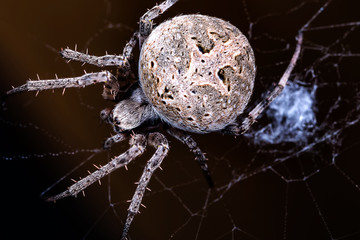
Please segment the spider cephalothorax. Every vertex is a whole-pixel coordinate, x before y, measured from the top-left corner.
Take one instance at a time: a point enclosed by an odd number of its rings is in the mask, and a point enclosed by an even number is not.
[[[217,18],[200,15],[185,15],[173,18],[161,24],[152,31],[152,20],[172,6],[178,0],[168,0],[152,8],[141,17],[139,31],[135,33],[125,47],[122,55],[93,56],[69,49],[61,50],[61,57],[98,66],[114,66],[118,68],[116,77],[108,71],[85,74],[79,77],[48,80],[29,81],[25,84],[7,92],[6,96],[25,91],[39,91],[48,89],[82,87],[100,82],[104,84],[103,98],[117,102],[113,109],[103,109],[99,117],[113,126],[116,134],[105,141],[104,150],[130,136],[130,148],[122,154],[112,159],[109,163],[72,185],[67,191],[46,199],[52,201],[69,196],[75,196],[88,186],[115,170],[128,164],[132,160],[144,152],[148,143],[157,150],[146,165],[128,210],[128,214],[123,230],[122,239],[126,239],[132,220],[138,212],[144,194],[153,172],[158,168],[169,150],[168,141],[164,135],[156,131],[162,125],[168,133],[188,146],[193,153],[203,172],[210,187],[214,186],[204,155],[190,135],[185,132],[206,133],[215,131],[229,134],[238,135],[247,130],[268,104],[276,98],[285,85],[299,55],[302,38],[300,33],[296,49],[288,67],[275,89],[262,101],[240,123],[239,116],[247,105],[253,89],[255,74],[254,54],[246,37],[235,27],[229,23]],[[123,82],[133,80],[136,76],[132,51],[138,41],[141,51],[138,67],[139,71],[139,79],[121,98],[120,87]]]

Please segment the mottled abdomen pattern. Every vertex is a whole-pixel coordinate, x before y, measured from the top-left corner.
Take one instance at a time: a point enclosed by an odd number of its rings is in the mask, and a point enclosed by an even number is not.
[[[235,26],[221,19],[202,15],[183,15],[171,19],[161,24],[154,29],[143,45],[140,56],[139,71],[141,86],[146,96],[161,118],[175,127],[191,132],[204,133],[221,130],[227,125],[233,122],[242,113],[250,98],[253,88],[256,69],[253,51],[247,39]]]

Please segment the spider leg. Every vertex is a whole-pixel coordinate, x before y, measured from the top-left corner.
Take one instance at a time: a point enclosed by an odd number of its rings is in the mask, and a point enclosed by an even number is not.
[[[109,66],[121,66],[125,65],[125,58],[121,55],[110,55],[98,56],[90,55],[86,53],[79,52],[68,48],[60,50],[60,54],[63,58],[67,59],[81,62],[86,63],[100,67]]]
[[[27,91],[39,91],[52,89],[56,89],[60,88],[61,89],[70,88],[83,87],[97,83],[101,82],[105,83],[115,78],[109,71],[105,71],[101,72],[89,73],[83,75],[79,77],[70,78],[66,78],[47,80],[38,80],[34,81],[30,80],[25,84],[18,87],[12,89],[6,92],[5,97],[11,95],[22,92]]]
[[[179,0],[166,0],[160,4],[155,6],[146,12],[140,19],[140,30],[139,39],[140,49],[142,45],[142,44],[146,38],[150,35],[151,32],[153,27],[153,23],[152,20],[156,18],[177,2]]]
[[[103,56],[96,56],[90,55],[86,52],[87,53],[77,52],[79,51],[68,49],[70,48],[63,49],[60,51],[60,55],[65,59],[77,61],[94,65],[99,67],[110,66],[124,67],[129,68],[128,60],[132,57],[131,56],[132,52],[137,42],[138,34],[138,32],[135,32],[130,40],[125,46],[122,55],[111,55],[107,54]]]
[[[137,42],[139,34],[139,32],[135,32],[131,38],[129,42],[128,41],[123,50],[123,56],[125,59],[129,59],[131,56],[133,50]]]
[[[82,179],[78,181],[74,184],[68,188],[68,190],[54,196],[49,197],[45,200],[50,201],[55,201],[62,198],[70,196],[75,196],[86,188],[93,183],[117,169],[121,167],[125,166],[130,163],[133,159],[142,154],[145,150],[147,143],[145,136],[140,134],[132,136],[129,143],[131,147],[125,152],[119,156],[115,157],[108,163],[89,175]]]
[[[152,175],[157,168],[161,165],[162,161],[168,153],[169,147],[168,142],[164,135],[160,133],[156,132],[157,133],[150,133],[148,136],[148,143],[153,146],[156,150],[152,157],[147,163],[145,167],[141,177],[138,185],[131,201],[131,203],[128,209],[128,213],[122,235],[122,240],[126,240],[127,235],[132,221],[133,221],[135,215],[137,214],[141,204],[142,199],[148,184]]]
[[[178,140],[185,144],[189,147],[190,151],[195,155],[195,159],[198,163],[200,166],[203,172],[207,182],[210,188],[213,188],[214,184],[212,179],[211,174],[208,168],[207,161],[207,159],[204,154],[198,146],[194,139],[188,134],[184,132],[174,128],[171,128],[167,130],[167,132]]]
[[[299,57],[301,49],[303,37],[301,31],[297,37],[297,44],[295,50],[288,66],[273,91],[271,92],[257,105],[254,108],[242,122],[242,124],[237,123],[228,125],[222,132],[227,134],[238,135],[245,133],[256,121],[257,117],[267,108],[276,97],[280,95],[286,84],[290,76],[290,75],[294,68]]]

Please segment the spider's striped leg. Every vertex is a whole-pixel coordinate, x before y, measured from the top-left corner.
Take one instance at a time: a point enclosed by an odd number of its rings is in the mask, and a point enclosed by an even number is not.
[[[254,108],[242,122],[241,124],[237,123],[228,125],[222,132],[227,134],[238,135],[242,134],[249,130],[249,129],[256,121],[259,116],[280,94],[284,88],[299,58],[302,44],[303,38],[302,32],[301,31],[297,37],[297,44],[295,50],[288,66],[277,84],[273,90],[258,104]]]
[[[170,135],[171,135],[180,141],[184,144],[186,144],[193,153],[195,156],[195,160],[197,161],[201,168],[203,172],[207,182],[211,189],[214,185],[211,175],[210,171],[209,171],[207,163],[207,159],[204,154],[198,146],[194,139],[188,134],[180,130],[173,128],[171,128],[167,130]]]
[[[152,20],[156,18],[177,2],[179,0],[166,0],[160,4],[155,6],[149,10],[140,18],[140,23],[139,21],[140,26],[139,43],[141,49],[142,44],[146,38],[150,35],[151,32],[153,27],[153,23]]]
[[[64,58],[70,60],[78,61],[84,63],[86,63],[100,67],[109,66],[123,67],[130,68],[129,64],[129,60],[131,57],[132,52],[137,42],[138,36],[138,32],[135,32],[129,42],[125,46],[122,55],[111,55],[107,54],[103,56],[99,56],[89,55],[88,52],[84,53],[74,50],[68,48],[60,50],[60,55]]]
[[[127,235],[132,221],[133,221],[134,217],[138,212],[141,204],[142,199],[148,184],[152,175],[157,168],[161,165],[162,161],[168,153],[169,147],[168,142],[164,135],[157,133],[150,133],[148,136],[148,143],[153,146],[156,150],[152,157],[147,163],[140,179],[138,185],[131,201],[131,203],[128,209],[128,213],[122,235],[122,240],[126,240]]]
[[[125,58],[121,55],[111,55],[107,54],[103,56],[99,56],[89,55],[88,53],[84,53],[68,48],[60,50],[60,55],[64,58],[70,60],[78,61],[84,63],[86,63],[100,67],[111,66],[121,66],[125,65]]]
[[[139,32],[135,32],[131,38],[129,42],[128,41],[123,50],[123,54],[122,54],[125,59],[130,59],[134,48],[137,42],[139,36]]]
[[[70,196],[75,196],[86,188],[93,183],[99,180],[103,177],[109,174],[115,170],[128,164],[135,158],[140,155],[144,153],[147,143],[146,136],[139,134],[132,136],[129,143],[131,147],[125,152],[119,156],[114,158],[108,163],[86,177],[78,181],[70,187],[65,191],[57,195],[49,197],[45,200],[50,201],[55,201],[62,198]]]
[[[11,95],[27,91],[39,91],[53,89],[63,89],[68,88],[85,87],[97,83],[101,83],[99,82],[105,83],[115,78],[111,73],[107,71],[102,72],[88,73],[83,75],[79,77],[69,78],[63,78],[47,80],[30,80],[25,84],[7,91],[5,97]]]

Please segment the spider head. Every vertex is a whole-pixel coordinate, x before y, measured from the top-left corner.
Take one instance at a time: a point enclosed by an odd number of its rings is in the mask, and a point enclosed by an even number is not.
[[[129,130],[131,130],[141,125],[141,124],[144,120],[143,115],[145,111],[146,105],[142,105],[141,103],[134,101],[131,99],[126,99],[121,101],[115,106],[115,107],[109,115],[108,119],[109,119],[110,123],[114,126],[114,130],[117,132],[123,132]]]

